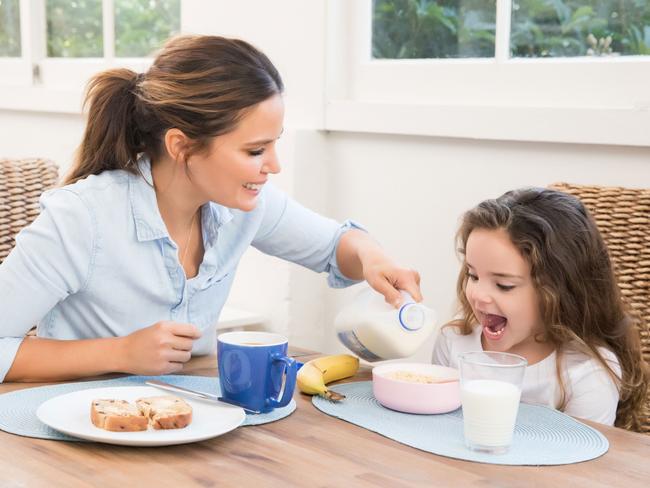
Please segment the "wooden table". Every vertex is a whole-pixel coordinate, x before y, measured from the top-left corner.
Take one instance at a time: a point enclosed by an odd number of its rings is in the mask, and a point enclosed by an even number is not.
[[[149,448],[126,447],[92,443],[63,442],[22,437],[0,431],[0,487],[124,487],[139,486],[148,488],[223,487],[256,487],[383,487],[438,486],[591,488],[600,487],[650,487],[650,437],[592,423],[610,442],[610,452],[595,460],[578,464],[549,467],[524,467],[481,464],[441,457],[403,445],[374,433],[324,414],[313,407],[310,397],[296,393],[297,410],[289,417],[277,422],[259,426],[243,427],[220,437],[189,445]],[[185,374],[216,376],[216,357],[193,358],[186,369]],[[0,393],[36,385],[10,383],[0,385]],[[354,380],[369,380],[369,371],[361,371]],[[300,358],[306,361],[315,355]]]

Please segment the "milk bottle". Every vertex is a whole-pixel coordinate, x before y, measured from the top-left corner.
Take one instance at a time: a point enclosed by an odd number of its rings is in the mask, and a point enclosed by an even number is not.
[[[436,312],[417,302],[406,291],[401,291],[403,302],[398,310],[385,302],[384,296],[367,287],[359,293],[353,302],[339,313],[335,320],[335,327],[340,341],[349,349],[361,358],[370,362],[410,356],[440,328],[436,326]]]

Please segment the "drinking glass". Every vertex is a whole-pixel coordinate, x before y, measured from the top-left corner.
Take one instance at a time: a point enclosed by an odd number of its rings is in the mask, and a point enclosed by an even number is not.
[[[508,353],[481,351],[463,353],[459,355],[461,398],[464,423],[465,444],[472,450],[496,454],[505,453],[511,445],[521,394],[522,384],[527,361],[523,357]]]

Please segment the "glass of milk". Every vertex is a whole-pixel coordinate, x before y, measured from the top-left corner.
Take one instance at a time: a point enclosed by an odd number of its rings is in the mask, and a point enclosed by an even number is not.
[[[464,434],[466,446],[473,450],[497,454],[505,453],[511,444],[520,400],[522,384],[527,361],[523,357],[508,353],[476,351],[459,354],[461,400],[464,422]]]

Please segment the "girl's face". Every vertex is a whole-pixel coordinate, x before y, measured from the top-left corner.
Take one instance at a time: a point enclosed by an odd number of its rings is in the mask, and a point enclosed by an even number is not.
[[[532,280],[530,266],[512,243],[506,231],[502,229],[497,230],[477,229],[470,233],[466,245],[465,256],[468,278],[465,290],[466,297],[482,327],[482,342],[484,350],[515,353],[526,357],[535,356],[530,352],[540,348],[534,337],[544,330],[537,293]]]
[[[276,153],[275,144],[283,129],[284,105],[280,95],[276,95],[254,106],[240,121],[235,130],[213,139],[207,152],[191,156],[188,161],[192,181],[197,192],[203,198],[231,208],[249,211],[255,208],[261,189],[268,179],[269,175],[280,172],[280,166]]]

